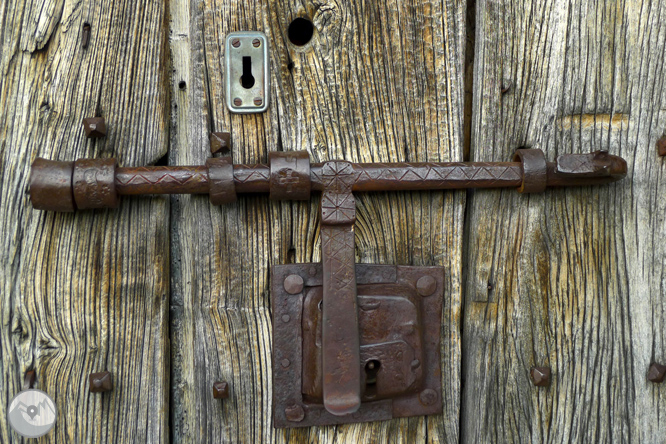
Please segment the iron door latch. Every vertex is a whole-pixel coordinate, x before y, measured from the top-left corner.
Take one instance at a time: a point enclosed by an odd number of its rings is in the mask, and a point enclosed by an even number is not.
[[[377,191],[515,187],[521,192],[539,192],[550,186],[600,185],[622,179],[628,170],[625,160],[604,152],[560,155],[555,162],[547,162],[541,149],[522,149],[517,151],[512,162],[480,163],[353,163],[339,160],[311,165],[307,152],[270,152],[268,165],[232,165],[230,158],[209,158],[204,166],[118,168],[114,159],[83,159],[72,162],[59,162],[37,158],[32,165],[30,198],[35,209],[57,211],[117,207],[119,195],[192,193],[209,195],[212,204],[234,203],[239,193],[269,193],[272,199],[308,200],[312,191],[321,191],[321,214],[322,263],[273,266],[272,273],[274,426],[295,427],[370,421],[442,412],[440,349],[440,324],[444,284],[444,268],[355,264],[354,253],[355,192]]]

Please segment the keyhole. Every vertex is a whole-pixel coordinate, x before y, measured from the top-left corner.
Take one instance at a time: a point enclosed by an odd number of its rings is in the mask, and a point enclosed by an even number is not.
[[[252,88],[255,83],[255,79],[252,74],[251,57],[247,56],[243,56],[243,74],[240,79],[243,88],[248,89]]]
[[[369,398],[374,398],[376,395],[377,386],[376,388],[377,374],[379,370],[380,366],[380,362],[377,360],[371,360],[366,363],[365,367],[366,377],[366,385],[365,396]]]

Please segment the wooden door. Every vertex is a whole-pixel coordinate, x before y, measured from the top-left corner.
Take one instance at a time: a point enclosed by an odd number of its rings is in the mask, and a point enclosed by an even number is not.
[[[0,230],[1,416],[6,417],[7,403],[21,388],[25,371],[36,369],[38,387],[56,399],[58,424],[41,442],[607,442],[659,442],[666,432],[663,414],[666,386],[646,381],[649,364],[666,361],[664,269],[666,254],[665,158],[658,157],[654,142],[666,132],[666,3],[658,1],[480,1],[310,2],[223,0],[150,2],[17,0],[0,5]],[[307,150],[315,163],[337,158],[356,162],[506,160],[522,145],[542,148],[550,160],[561,153],[606,149],[628,160],[630,177],[614,185],[521,195],[513,191],[370,193],[357,196],[356,251],[358,263],[444,266],[446,285],[441,327],[443,415],[360,424],[285,430],[272,428],[270,267],[277,264],[321,261],[317,196],[306,202],[271,202],[266,196],[242,197],[234,204],[213,208],[205,196],[125,198],[118,209],[61,214],[32,210],[27,192],[31,161],[37,156],[66,161],[82,157],[115,157],[123,167],[148,164],[201,165],[209,155],[209,132],[231,131],[234,163],[265,163],[270,151]],[[271,103],[266,114],[230,115],[224,103],[224,40],[227,32],[263,30],[271,43]],[[114,373],[114,391],[103,394],[88,394],[88,374],[104,370]],[[294,45],[287,29],[298,16],[312,21],[315,31],[307,44]],[[86,139],[80,120],[103,115],[109,129],[105,139]],[[550,387],[532,386],[528,370],[538,364],[554,371]],[[231,396],[223,401],[212,398],[212,383],[228,380]],[[5,421],[0,421],[0,443],[21,440]],[[89,44],[82,45],[84,23],[90,24]]]

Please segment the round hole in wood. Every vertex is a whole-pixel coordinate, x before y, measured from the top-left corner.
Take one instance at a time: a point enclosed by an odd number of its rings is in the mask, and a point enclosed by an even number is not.
[[[298,17],[291,22],[288,29],[288,37],[292,44],[298,46],[302,46],[308,43],[311,39],[313,35],[314,29],[313,23],[309,19],[301,17]]]

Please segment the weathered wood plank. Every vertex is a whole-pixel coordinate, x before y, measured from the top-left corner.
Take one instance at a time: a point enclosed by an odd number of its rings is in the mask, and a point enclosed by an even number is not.
[[[146,198],[123,202],[119,210],[57,214],[33,210],[28,199],[29,167],[35,156],[67,161],[82,157],[116,157],[123,166],[150,163],[166,153],[169,109],[166,10],[163,2],[51,2],[25,1],[4,2],[0,9],[0,197],[0,357],[0,417],[5,418],[8,401],[22,388],[24,371],[36,369],[37,387],[54,397],[58,411],[56,427],[40,441],[75,442],[163,442],[169,439],[167,407],[169,399],[168,322],[169,262],[168,199]],[[88,374],[104,370],[113,372],[115,391],[101,395],[88,393]],[[81,123],[82,118],[97,115],[105,117],[109,136],[96,142],[86,139]],[[0,443],[22,441],[4,419],[0,423]],[[91,37],[87,50],[80,46],[83,22],[91,24]]]
[[[351,161],[462,160],[462,79],[464,39],[464,2],[315,2],[267,1],[251,3],[233,0],[191,2],[171,2],[171,44],[174,57],[174,82],[186,81],[187,90],[174,93],[171,164],[202,163],[208,155],[208,131],[232,130],[234,162],[266,162],[268,151],[307,149],[316,162],[340,157]],[[269,271],[273,264],[320,261],[317,197],[306,203],[270,203],[266,197],[242,198],[236,204],[212,209],[206,197],[178,197],[173,200],[172,285],[173,431],[174,441],[247,442],[316,441],[327,442],[415,442],[427,437],[430,442],[457,442],[459,405],[461,257],[464,193],[383,193],[359,196],[356,234],[358,262],[447,266],[442,350],[444,415],[367,424],[285,431],[271,428],[271,335]],[[241,30],[263,30],[271,43],[271,106],[265,115],[230,115],[223,102],[223,50],[226,33]],[[299,15],[313,19],[315,35],[309,44],[298,48],[289,42],[286,28]],[[220,403],[212,398],[212,382],[220,378],[231,382],[231,398]]]
[[[629,178],[608,187],[548,191],[540,195],[519,195],[513,191],[475,191],[470,198],[468,252],[463,337],[463,401],[460,431],[464,442],[661,442],[666,434],[666,424],[661,413],[666,407],[666,386],[649,383],[645,377],[652,360],[666,362],[664,270],[666,263],[666,202],[663,197],[666,165],[656,154],[655,142],[666,130],[666,81],[664,58],[666,47],[666,3],[655,1],[477,1],[474,106],[472,153],[473,160],[507,160],[518,146],[532,146],[544,149],[551,160],[558,154],[605,149],[628,160]],[[531,385],[528,372],[533,365],[551,366],[554,380],[549,388],[538,388]],[[513,84],[504,95],[500,89]]]

